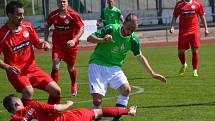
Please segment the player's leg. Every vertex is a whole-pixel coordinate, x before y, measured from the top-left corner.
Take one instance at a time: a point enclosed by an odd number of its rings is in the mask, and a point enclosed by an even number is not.
[[[29,80],[29,77],[25,76],[22,76],[26,74],[24,74],[20,75],[22,74],[17,75],[15,74],[7,73],[7,75],[8,79],[13,86],[16,90],[17,92],[22,93],[22,97],[21,99],[24,105],[26,106],[32,99],[34,92],[34,90]]]
[[[58,83],[59,77],[59,71],[60,63],[60,59],[58,58],[54,58],[52,61],[52,67],[51,76],[53,80],[57,83]]]
[[[185,51],[187,50],[183,49],[178,49],[178,57],[182,66],[181,67],[179,71],[179,75],[183,76],[186,70],[187,66],[185,54]]]
[[[77,49],[72,49],[74,50],[66,50],[62,52],[63,56],[63,60],[67,63],[67,69],[69,73],[71,82],[71,94],[72,96],[76,96],[77,94],[77,81],[76,83],[77,75],[77,71],[75,67],[74,66],[76,61],[77,55]]]
[[[89,84],[90,94],[92,95],[93,101],[92,108],[96,109],[100,109],[102,106],[102,99],[105,95],[107,90],[108,83],[106,78],[110,77],[109,76],[107,72],[105,71],[108,70],[108,67],[101,66],[96,64],[89,64],[88,70],[88,74]]]
[[[198,72],[197,74],[198,68],[199,56],[198,52],[198,48],[192,48],[192,59],[193,71],[193,75],[194,77],[198,77]]]
[[[178,49],[178,57],[182,66],[181,67],[179,71],[179,75],[183,76],[185,72],[187,67],[186,58],[185,52],[188,48],[189,49],[190,44],[189,46],[189,40],[191,39],[189,35],[181,35],[179,34]]]
[[[95,114],[95,118],[104,117],[111,117],[115,116],[128,115],[134,116],[136,113],[137,106],[136,108],[136,106],[132,106],[128,108],[114,107],[105,107],[101,109],[93,109],[93,110]]]
[[[38,88],[42,90],[47,91],[49,93],[49,97],[48,102],[50,104],[59,104],[60,102],[61,96],[60,98],[61,94],[61,90],[57,83],[46,73],[39,69],[37,69],[37,70],[33,72],[35,73],[31,73],[31,77],[32,76],[30,80],[33,86]]]
[[[197,73],[198,69],[198,65],[199,59],[198,49],[200,46],[200,35],[198,31],[192,36],[193,38],[192,37],[193,42],[192,40],[190,44],[191,45],[192,53],[192,61],[193,71],[193,75],[194,77],[198,77],[198,71]]]
[[[72,67],[68,65],[67,68],[70,76],[71,82],[71,94],[72,96],[76,96],[77,94],[77,85],[76,81],[77,75],[77,71],[75,67],[74,66]]]
[[[128,102],[129,98],[129,93],[130,95],[131,89],[129,83],[124,83],[126,84],[121,85],[118,89],[120,93],[120,94],[117,99],[116,106],[117,107],[123,107],[123,108],[127,107]],[[121,116],[119,115],[120,116],[115,116],[113,119],[113,121],[118,121],[119,120]]]
[[[29,103],[31,102],[34,92],[34,90],[32,86],[30,84],[28,87],[27,85],[24,89],[23,87],[22,93],[22,97],[21,99],[22,101],[24,106],[25,106]]]
[[[51,104],[60,104],[61,96],[61,89],[55,81],[52,81],[45,86],[45,90],[50,94],[49,96],[48,103]]]

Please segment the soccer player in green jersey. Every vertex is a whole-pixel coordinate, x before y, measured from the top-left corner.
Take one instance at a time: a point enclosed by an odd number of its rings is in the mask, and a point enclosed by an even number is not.
[[[137,26],[137,16],[131,13],[125,18],[122,26],[118,24],[111,24],[104,27],[100,29],[96,32],[91,35],[87,38],[87,42],[96,43],[97,45],[95,49],[90,58],[89,63],[88,76],[89,80],[90,92],[93,98],[93,108],[101,108],[102,99],[105,95],[107,90],[107,86],[110,85],[110,87],[118,90],[120,94],[116,102],[116,106],[121,107],[126,107],[128,103],[129,97],[130,91],[131,93],[131,88],[126,77],[121,69],[121,67],[127,54],[130,49],[133,53],[144,67],[144,68],[153,78],[165,83],[167,81],[165,77],[153,71],[144,55],[142,55],[140,47],[140,40],[134,31],[136,30]],[[115,118],[114,120],[119,120]]]
[[[122,16],[121,12],[118,8],[113,5],[115,5],[115,1],[113,0],[107,0],[107,2],[108,6],[102,9],[101,14],[101,18],[98,24],[99,25],[101,26],[101,21],[105,27],[105,25],[114,24],[120,24],[120,20],[122,23],[124,20],[123,16]]]

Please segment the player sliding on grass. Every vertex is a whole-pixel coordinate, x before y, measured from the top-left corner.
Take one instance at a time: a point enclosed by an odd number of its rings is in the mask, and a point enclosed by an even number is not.
[[[12,113],[12,119],[9,121],[91,121],[96,118],[101,117],[109,117],[121,115],[130,115],[134,116],[136,113],[136,106],[131,106],[130,108],[110,107],[105,107],[101,109],[77,109],[67,110],[75,103],[72,101],[68,101],[64,104],[60,104],[52,105],[46,104],[39,102],[35,102],[33,101],[26,106],[24,107],[22,102],[17,96],[13,95],[8,95],[10,96],[5,97],[3,101],[3,104],[5,108],[6,108],[8,112]]]
[[[49,43],[41,40],[38,35],[35,31],[31,23],[24,21],[24,9],[23,4],[16,1],[12,1],[7,4],[6,9],[6,13],[8,17],[8,21],[0,30],[0,54],[3,53],[4,57],[4,62],[0,59],[0,68],[6,70],[7,75],[8,79],[13,86],[16,90],[18,92],[22,93],[22,100],[25,106],[32,99],[34,92],[34,87],[46,91],[50,94],[48,102],[49,104],[53,104],[60,103],[61,90],[57,83],[52,80],[50,76],[38,68],[35,62],[33,46],[40,49],[50,49]]]
[[[144,68],[153,78],[165,83],[167,78],[153,71],[144,55],[142,55],[140,45],[140,40],[134,31],[136,30],[137,26],[137,16],[131,13],[124,20],[123,26],[116,24],[112,24],[108,25],[94,33],[87,38],[87,41],[93,43],[98,43],[93,53],[90,58],[89,63],[88,75],[89,81],[90,92],[93,98],[93,108],[96,109],[101,108],[102,99],[105,95],[107,90],[108,84],[110,87],[118,90],[120,94],[117,99],[116,106],[121,107],[126,107],[128,103],[129,97],[130,91],[131,93],[131,88],[126,77],[121,69],[121,67],[128,52],[130,50],[132,51]],[[114,120],[119,120],[119,117],[115,117]]]
[[[179,72],[179,75],[183,76],[186,70],[187,66],[185,55],[185,51],[189,49],[191,45],[192,53],[192,59],[193,71],[193,75],[194,77],[198,77],[198,72],[197,74],[198,68],[198,64],[199,58],[198,49],[200,46],[200,31],[198,23],[198,17],[199,15],[204,26],[205,37],[206,36],[208,36],[209,32],[207,26],[206,20],[204,14],[203,5],[195,0],[182,0],[178,2],[177,3],[174,10],[173,15],[172,21],[170,29],[170,33],[174,33],[174,26],[176,22],[177,17],[180,16],[179,21],[179,28],[178,47],[178,56],[182,66]]]

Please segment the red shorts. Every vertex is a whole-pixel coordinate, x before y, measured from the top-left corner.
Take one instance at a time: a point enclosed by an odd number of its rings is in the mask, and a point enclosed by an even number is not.
[[[45,90],[45,88],[47,85],[48,84],[52,81],[53,81],[51,77],[47,74],[41,70],[37,67],[36,67],[30,71],[23,73],[19,74],[15,74],[7,73],[7,75],[8,79],[13,86],[16,90],[18,92],[22,92],[22,91],[26,86],[30,86],[38,88],[42,90]]]
[[[199,32],[196,32],[196,33],[185,35],[179,35],[178,48],[179,49],[183,49],[187,50],[188,49],[191,47],[192,48],[199,48],[200,44],[200,36]]]
[[[69,120],[74,121],[91,121],[95,118],[95,114],[93,110],[91,109],[76,109],[74,110],[70,110],[64,113],[65,121],[71,121]]]
[[[76,44],[75,47],[71,48],[70,48],[66,45],[62,46],[64,45],[59,45],[55,44],[54,46],[53,44],[52,53],[52,59],[56,59],[57,58],[66,62],[68,66],[69,65],[71,67],[73,67],[76,61],[78,49]]]

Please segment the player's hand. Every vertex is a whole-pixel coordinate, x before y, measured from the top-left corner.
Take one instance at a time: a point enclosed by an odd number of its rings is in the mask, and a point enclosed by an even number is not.
[[[66,101],[66,105],[67,104],[71,106],[75,103],[72,101]]]
[[[205,32],[205,37],[209,36],[209,32],[207,28],[204,32]]]
[[[157,73],[153,74],[153,78],[159,80],[164,83],[167,83],[167,79],[163,76],[159,74],[155,74]]]
[[[172,26],[169,31],[171,34],[174,33],[174,28]]]
[[[74,38],[73,40],[70,40],[67,42],[67,46],[70,48],[74,47],[75,45],[76,40]]]
[[[8,73],[16,74],[20,74],[21,72],[22,71],[18,68],[13,66],[9,66],[6,71],[10,72]]]
[[[108,35],[105,35],[103,39],[105,42],[113,40],[112,39],[112,35],[106,34]]]
[[[51,49],[51,44],[48,43],[50,42],[44,41],[42,44],[42,48],[46,51],[49,51],[47,50]]]

